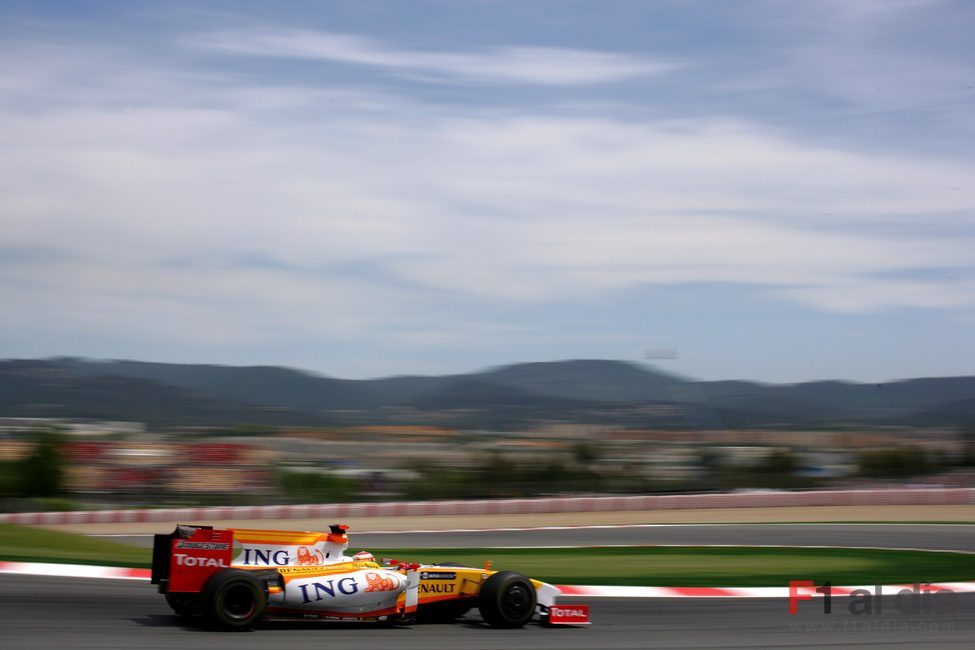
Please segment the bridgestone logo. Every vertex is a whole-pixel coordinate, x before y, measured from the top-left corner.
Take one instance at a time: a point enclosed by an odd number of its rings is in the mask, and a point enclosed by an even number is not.
[[[204,550],[219,551],[228,550],[230,547],[229,543],[203,542],[194,542],[179,540],[176,545],[176,549],[183,549]]]

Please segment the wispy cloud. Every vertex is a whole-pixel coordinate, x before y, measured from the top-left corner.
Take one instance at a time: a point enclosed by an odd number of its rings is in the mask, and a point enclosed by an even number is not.
[[[962,316],[975,308],[975,247],[971,246],[975,167],[970,155],[920,154],[909,146],[868,147],[770,124],[760,113],[642,110],[659,98],[623,84],[592,89],[589,84],[667,73],[672,93],[687,69],[643,55],[565,48],[497,48],[447,51],[409,50],[350,34],[262,29],[257,31],[210,31],[192,38],[193,53],[143,56],[118,44],[12,41],[0,65],[0,305],[0,340],[49,333],[51,341],[101,337],[109,350],[119,339],[211,350],[301,343],[323,349],[374,350],[376,345],[416,357],[415,348],[502,351],[515,340],[529,340],[527,355],[566,336],[632,343],[645,329],[637,322],[621,333],[611,317],[584,332],[570,332],[566,312],[585,320],[597,303],[623,310],[624,296],[695,293],[695,287],[728,288],[765,308],[829,319],[897,310]],[[245,55],[351,64],[418,79],[566,86],[506,103],[438,100],[440,87],[395,83],[380,75],[303,76],[310,66],[253,66]],[[822,81],[841,61],[816,70],[814,52],[828,45],[803,41],[782,49],[792,55],[768,63],[782,89],[804,84],[863,109],[853,80]],[[462,98],[517,95],[468,85]],[[719,82],[695,66],[693,83]],[[851,63],[879,70],[881,56]],[[473,367],[494,353],[468,354]],[[929,62],[920,61],[909,73],[920,78]],[[707,304],[687,318],[709,319]]]
[[[204,109],[182,108],[115,111],[69,110],[44,115],[0,114],[10,144],[0,156],[10,206],[4,236],[11,245],[30,246],[43,242],[71,250],[82,244],[94,268],[140,268],[144,280],[181,287],[183,273],[153,265],[178,254],[223,260],[241,253],[288,261],[289,270],[257,265],[246,274],[254,287],[265,277],[269,286],[290,275],[301,292],[273,291],[276,302],[293,298],[295,311],[315,286],[336,287],[352,281],[328,270],[359,262],[409,285],[419,300],[432,291],[467,300],[554,302],[649,285],[723,282],[789,289],[776,294],[827,310],[849,311],[848,301],[829,296],[878,293],[876,275],[934,268],[975,266],[975,252],[964,240],[936,235],[899,237],[896,230],[878,236],[871,228],[876,221],[912,223],[920,213],[927,224],[950,223],[975,204],[969,165],[900,159],[812,146],[775,136],[754,125],[727,122],[661,123],[521,115],[416,116],[408,102],[376,119],[331,112],[327,121],[310,116],[285,126],[262,123],[263,110],[245,102]],[[412,316],[409,302],[378,297],[394,290],[379,276],[354,280],[355,290],[321,294],[345,313],[375,314],[375,323]],[[863,309],[949,306],[962,299],[920,300],[909,277],[884,280],[884,300],[864,300]],[[233,273],[218,265],[194,279],[191,293],[221,302]],[[112,293],[112,282],[131,283],[130,275],[98,271],[91,290]],[[47,276],[52,293],[67,280],[62,272]],[[232,102],[250,94],[237,91],[208,100]],[[361,309],[364,302],[387,305],[381,311]],[[72,282],[83,282],[87,273],[72,272]]]
[[[777,11],[778,2],[739,6],[745,20],[762,25],[764,36],[776,44],[773,56],[758,66],[759,73],[745,71],[744,78],[762,79],[770,86],[793,89],[840,103],[839,118],[844,112],[897,113],[924,110],[946,114],[958,112],[970,113],[972,77],[970,64],[951,54],[950,34],[944,33],[946,51],[942,51],[934,35],[947,26],[946,16],[951,15],[952,8],[944,0],[869,0],[854,2],[842,0],[824,0],[817,2],[796,4],[790,12]],[[789,41],[774,39],[773,34],[788,34]]]
[[[775,295],[799,302],[815,308],[833,312],[864,313],[885,310],[895,307],[907,307],[921,309],[945,309],[975,307],[975,282],[968,280],[958,280],[935,282],[925,282],[913,280],[892,281],[869,277],[852,278],[839,276],[833,283],[821,282],[813,286],[774,291]]]
[[[617,81],[636,76],[666,73],[678,67],[675,62],[649,60],[645,57],[580,49],[545,47],[498,47],[475,52],[410,50],[397,48],[374,39],[357,35],[303,30],[262,29],[242,31],[220,31],[201,34],[185,41],[188,45],[207,50],[243,55],[317,60],[374,67],[393,72],[480,82],[508,82],[550,85],[574,85]]]

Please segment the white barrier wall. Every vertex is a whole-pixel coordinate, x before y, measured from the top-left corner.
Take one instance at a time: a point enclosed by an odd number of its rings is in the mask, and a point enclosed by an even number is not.
[[[0,522],[31,525],[232,520],[291,519],[315,518],[337,520],[358,517],[418,516],[518,514],[720,508],[903,505],[975,505],[975,488],[904,488],[888,489],[831,491],[731,493],[651,496],[599,497],[566,497],[525,499],[324,504],[196,508],[0,514]]]

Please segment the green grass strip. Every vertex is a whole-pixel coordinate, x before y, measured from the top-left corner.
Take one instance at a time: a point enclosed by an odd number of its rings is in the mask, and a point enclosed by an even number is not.
[[[151,549],[138,547],[97,538],[43,529],[0,523],[0,560],[27,562],[44,562],[146,568],[151,566]]]
[[[783,586],[793,579],[812,580],[818,584],[829,580],[835,585],[960,581],[975,579],[975,555],[956,553],[865,549],[757,547],[612,547],[608,548],[543,549],[384,549],[373,551],[377,556],[426,562],[456,562],[471,566],[482,566],[486,560],[492,560],[492,568],[518,571],[535,578],[557,584],[597,584],[604,585],[729,587],[734,586]]]
[[[490,560],[494,569],[519,571],[531,577],[558,584],[582,584],[660,586],[784,586],[792,579],[812,580],[818,584],[828,580],[835,585],[962,581],[975,579],[975,554],[893,550],[768,547],[675,547],[629,546],[594,548],[528,548],[506,549],[462,548],[426,549],[369,549],[377,556],[427,563],[452,562],[478,567]],[[68,563],[134,567],[149,567],[151,560],[150,550],[100,539],[42,529],[0,524],[0,560]]]

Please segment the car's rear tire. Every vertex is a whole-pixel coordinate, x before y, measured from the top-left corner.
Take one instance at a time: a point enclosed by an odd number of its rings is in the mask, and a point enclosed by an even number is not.
[[[202,613],[202,604],[200,594],[196,593],[166,593],[165,596],[166,601],[176,615],[186,618],[196,616]]]
[[[216,625],[229,629],[246,629],[263,616],[266,608],[266,594],[263,586],[258,579],[246,571],[238,569],[224,569],[211,576],[205,585],[203,593],[204,612]]]
[[[479,610],[484,620],[493,627],[502,628],[520,628],[529,622],[535,614],[537,599],[535,589],[530,580],[520,573],[505,571],[491,575],[481,586],[479,597]]]

